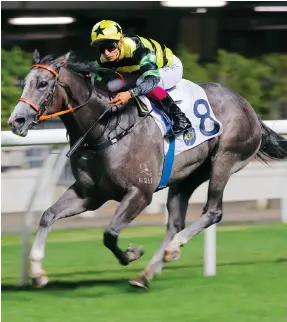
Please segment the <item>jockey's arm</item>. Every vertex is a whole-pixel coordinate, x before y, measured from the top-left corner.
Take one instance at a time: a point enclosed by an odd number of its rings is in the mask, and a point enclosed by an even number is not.
[[[156,57],[155,53],[151,51],[147,48],[140,48],[135,51],[134,58],[137,61],[139,61],[140,71],[143,78],[143,82],[134,88],[129,90],[132,96],[138,96],[143,95],[151,91],[156,88],[156,87],[160,81],[160,77],[159,70],[156,63]]]

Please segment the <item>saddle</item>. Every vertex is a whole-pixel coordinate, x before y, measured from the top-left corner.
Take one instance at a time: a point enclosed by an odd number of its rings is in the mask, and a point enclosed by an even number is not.
[[[149,111],[147,105],[142,101],[136,97],[134,97],[136,104],[138,112],[139,117],[144,117],[147,113],[148,115]]]
[[[149,114],[148,108],[145,102],[144,102],[136,97],[135,98],[135,99],[139,115],[141,117],[145,116],[148,112]],[[147,97],[149,101],[156,106],[158,105],[158,102]],[[171,88],[166,90],[168,93],[172,91],[177,87],[175,86]],[[162,111],[161,111],[167,119],[169,119],[168,115]]]

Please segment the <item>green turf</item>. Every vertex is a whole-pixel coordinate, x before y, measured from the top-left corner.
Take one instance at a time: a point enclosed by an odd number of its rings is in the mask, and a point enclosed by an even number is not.
[[[120,243],[123,247],[132,242],[144,245],[146,252],[143,258],[127,267],[121,267],[110,253],[102,244],[102,232],[90,230],[50,231],[44,267],[49,275],[50,283],[44,290],[19,290],[17,286],[19,275],[19,261],[20,257],[19,236],[2,236],[2,319],[6,322],[79,322],[85,321],[116,322],[206,321],[235,322],[287,322],[287,225],[261,225],[259,226],[222,227],[218,229],[217,240],[217,276],[208,278],[202,276],[202,236],[198,236],[182,250],[181,260],[166,265],[163,273],[151,283],[149,291],[139,291],[128,287],[127,280],[142,270],[161,240],[164,229],[159,227],[130,228],[123,232]]]

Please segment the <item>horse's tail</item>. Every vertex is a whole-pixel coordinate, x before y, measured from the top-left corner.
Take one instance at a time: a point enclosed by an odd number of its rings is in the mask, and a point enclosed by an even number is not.
[[[260,120],[262,131],[262,139],[261,143],[260,148],[255,158],[266,163],[267,163],[273,160],[286,160],[287,162],[287,140],[282,136],[278,134],[267,126]]]

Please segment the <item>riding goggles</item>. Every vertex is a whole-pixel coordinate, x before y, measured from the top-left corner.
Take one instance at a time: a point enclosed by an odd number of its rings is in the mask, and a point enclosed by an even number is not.
[[[118,42],[113,40],[107,40],[99,42],[94,45],[99,54],[104,54],[105,50],[109,51],[110,52],[114,50],[118,47]]]

